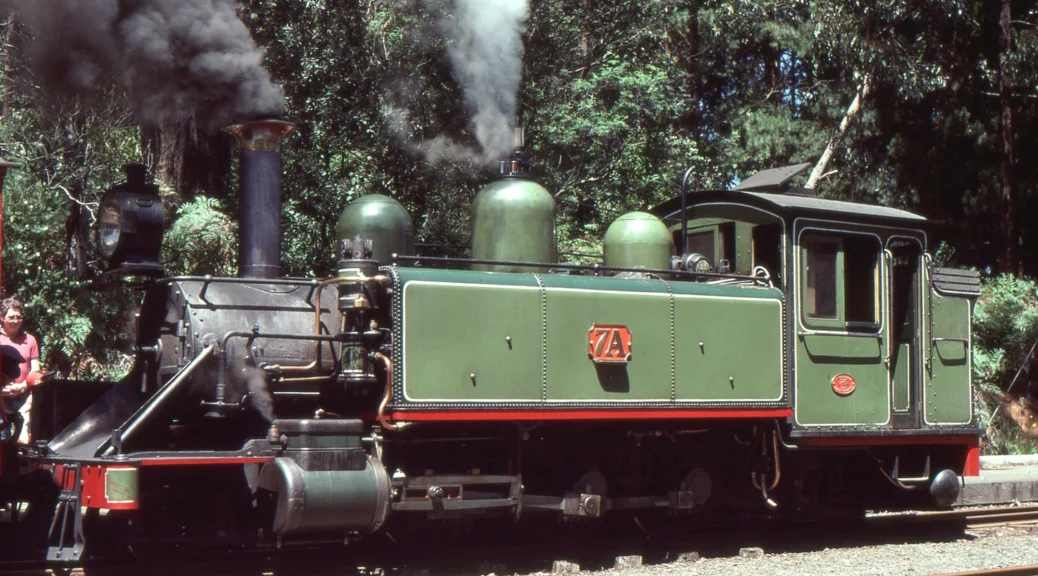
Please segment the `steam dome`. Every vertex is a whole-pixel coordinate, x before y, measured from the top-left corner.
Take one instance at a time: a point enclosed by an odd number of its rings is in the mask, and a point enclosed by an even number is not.
[[[650,214],[641,212],[632,212],[622,216],[612,223],[607,230],[604,240],[604,264],[608,266],[629,268],[639,266],[651,269],[670,269],[670,260],[674,250],[673,240],[665,224],[658,218]]]
[[[336,226],[337,245],[341,246],[343,240],[351,240],[358,236],[373,241],[373,258],[383,265],[392,264],[392,254],[414,255],[414,229],[412,221],[406,209],[397,201],[387,196],[376,194],[371,194],[359,198],[350,203],[343,211]]]
[[[479,192],[472,206],[472,258],[479,260],[496,260],[557,263],[555,219],[555,203],[553,197],[546,189],[530,179],[522,177],[507,177],[490,183]],[[529,272],[538,271],[536,267],[477,264],[472,267],[476,270],[503,272]]]

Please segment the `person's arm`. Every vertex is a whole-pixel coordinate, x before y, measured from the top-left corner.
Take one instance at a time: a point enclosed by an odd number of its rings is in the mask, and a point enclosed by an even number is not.
[[[16,383],[7,383],[0,391],[0,397],[16,398],[25,393],[28,388],[28,384],[29,378],[25,381]],[[32,377],[31,373],[30,377]]]
[[[29,354],[30,360],[30,370],[25,381],[28,387],[36,386],[41,380],[43,376],[41,369],[39,358],[39,351],[37,341],[30,333],[29,338],[31,338]]]

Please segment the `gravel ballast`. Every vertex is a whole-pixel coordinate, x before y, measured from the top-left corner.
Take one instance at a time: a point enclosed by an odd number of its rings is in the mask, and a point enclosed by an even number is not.
[[[734,576],[779,576],[808,575],[859,576],[884,574],[917,576],[1030,565],[1038,565],[1038,534],[1013,530],[994,530],[986,534],[975,536],[967,535],[957,541],[945,542],[873,545],[856,548],[830,548],[811,552],[781,553],[770,554],[765,548],[761,557],[754,554],[732,557],[712,558],[626,568],[579,572],[584,575],[648,576],[661,574],[679,576],[713,575]]]

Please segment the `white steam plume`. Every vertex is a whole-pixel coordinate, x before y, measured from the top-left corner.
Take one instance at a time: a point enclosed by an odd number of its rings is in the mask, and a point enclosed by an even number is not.
[[[459,161],[467,160],[480,164],[491,164],[508,155],[513,149],[513,132],[517,103],[517,95],[522,69],[522,38],[529,15],[528,0],[422,0],[428,9],[441,15],[437,23],[438,29],[447,41],[449,57],[454,75],[464,94],[464,99],[480,150],[457,143],[442,135],[420,143],[405,139],[409,147],[422,153],[432,164],[442,160]],[[406,135],[407,113],[399,108],[387,108],[386,113],[392,131]]]
[[[275,418],[273,398],[269,390],[266,375],[262,369],[251,367],[245,367],[243,370],[248,387],[249,403],[253,408],[269,422],[272,422]]]

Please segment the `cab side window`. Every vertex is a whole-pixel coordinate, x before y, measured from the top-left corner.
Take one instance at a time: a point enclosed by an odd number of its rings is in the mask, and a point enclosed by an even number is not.
[[[804,307],[805,317],[813,319],[838,319],[837,309],[839,304],[837,291],[838,259],[840,248],[838,241],[814,239],[806,244],[804,251],[804,264],[806,272]]]
[[[812,328],[831,330],[872,332],[878,329],[880,314],[879,284],[880,242],[875,236],[858,235],[805,234],[800,240],[801,262],[801,311],[803,323]]]

